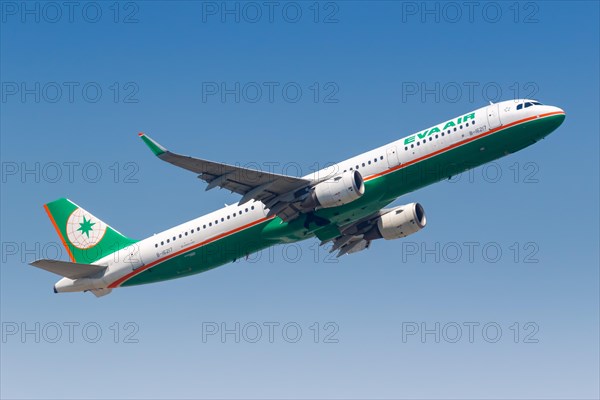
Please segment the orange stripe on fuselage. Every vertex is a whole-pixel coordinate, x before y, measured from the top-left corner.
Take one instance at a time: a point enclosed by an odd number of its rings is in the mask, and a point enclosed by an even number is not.
[[[154,261],[143,266],[116,280],[107,287],[111,288],[115,288],[125,281],[138,274],[156,265],[179,255],[210,243],[253,226],[271,219],[275,218],[275,216],[267,218],[262,218],[258,220],[220,234],[214,237],[186,248],[180,250],[174,253]]]
[[[427,154],[425,155],[398,165],[380,173],[369,176],[364,179],[366,181],[382,176],[411,165],[452,149],[481,138],[507,128],[529,121],[553,115],[564,115],[564,112],[550,112],[552,113],[547,113],[522,119],[493,129],[480,135],[469,138],[446,147]]]
[[[64,238],[55,221],[46,204],[45,203],[44,208],[57,233],[63,243],[64,246],[67,251],[70,258],[72,262],[76,262],[75,261],[74,257],[67,243]]]
[[[115,288],[132,277],[162,262],[194,249],[205,245],[263,222],[275,218],[275,216],[267,218],[262,218],[253,222],[223,233],[205,241],[191,246],[159,259],[141,267],[118,279],[109,285],[108,288]],[[389,169],[380,173],[369,176],[363,180],[367,181],[385,175],[418,162],[472,141],[481,138],[498,131],[526,122],[539,118],[560,114],[564,116],[564,112],[552,112],[536,116],[530,117],[516,121],[512,123],[493,129],[483,134],[467,139],[413,160]]]

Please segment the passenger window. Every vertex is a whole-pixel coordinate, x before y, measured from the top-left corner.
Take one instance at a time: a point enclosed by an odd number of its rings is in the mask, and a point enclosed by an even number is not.
[[[516,108],[517,110],[521,110],[523,108],[523,104],[518,104]]]

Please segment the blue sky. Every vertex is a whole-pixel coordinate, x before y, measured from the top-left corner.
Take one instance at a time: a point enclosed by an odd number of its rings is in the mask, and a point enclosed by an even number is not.
[[[77,3],[72,10],[58,3],[1,2],[1,243],[1,397],[6,398],[529,398],[599,398],[598,164],[599,10],[597,2],[477,3],[471,11],[460,3],[282,2],[270,9],[262,3],[184,2],[139,2],[121,3]],[[404,240],[374,242],[370,250],[332,261],[313,240],[264,252],[248,262],[239,262],[185,279],[119,290],[100,300],[89,294],[53,295],[55,276],[27,265],[32,259],[55,256],[58,241],[41,205],[65,195],[128,236],[139,239],[239,200],[224,191],[207,192],[196,176],[155,160],[136,136],[142,130],[173,150],[223,162],[276,167],[275,172],[308,173],[316,166],[347,158],[486,104],[515,97],[533,97],[566,110],[566,123],[542,142],[492,164],[405,196],[395,203],[422,202],[428,215],[428,228]],[[454,341],[457,325],[463,334]],[[255,341],[257,325],[263,334]]]

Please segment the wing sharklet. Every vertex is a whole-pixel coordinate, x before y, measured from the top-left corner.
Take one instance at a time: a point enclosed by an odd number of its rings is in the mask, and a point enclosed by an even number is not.
[[[164,154],[168,152],[168,150],[152,139],[144,134],[140,132],[138,135],[142,140],[150,149],[155,155],[159,157]]]

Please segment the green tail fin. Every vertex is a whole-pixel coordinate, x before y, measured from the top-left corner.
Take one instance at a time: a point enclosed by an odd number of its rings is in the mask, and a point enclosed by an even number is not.
[[[68,199],[62,198],[43,205],[46,211],[73,262],[82,263],[92,263],[107,255],[133,244],[137,241],[123,235]]]

